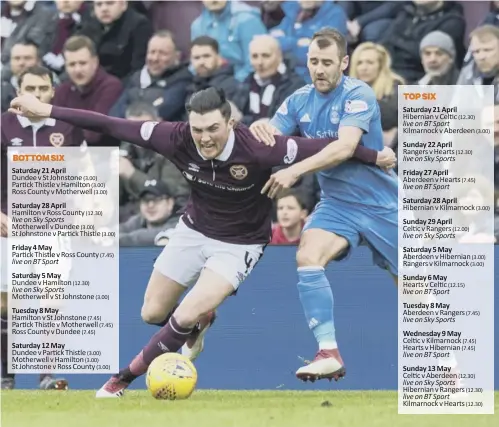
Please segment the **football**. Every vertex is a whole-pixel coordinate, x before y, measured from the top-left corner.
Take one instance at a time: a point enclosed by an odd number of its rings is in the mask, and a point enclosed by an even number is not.
[[[146,377],[146,382],[147,388],[154,398],[162,400],[179,400],[189,398],[195,389],[197,382],[197,371],[195,367],[189,359],[177,353],[165,353],[154,360],[149,366]]]

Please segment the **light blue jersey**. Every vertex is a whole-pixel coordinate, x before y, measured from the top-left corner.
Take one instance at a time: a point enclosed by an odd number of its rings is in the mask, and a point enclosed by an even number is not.
[[[363,244],[370,247],[373,253],[374,262],[383,268],[387,268],[394,274],[398,274],[398,178],[393,171],[388,173],[375,166],[370,166],[352,159],[334,167],[317,173],[321,191],[321,200],[307,221],[304,230],[316,228],[334,233],[347,239],[351,249]],[[360,144],[378,151],[384,148],[379,106],[373,91],[368,85],[357,79],[343,76],[337,88],[328,94],[321,94],[311,85],[304,86],[287,98],[270,122],[276,128],[286,135],[292,135],[298,128],[302,135],[312,138],[328,138],[337,139],[340,126],[350,126],[360,128],[364,131]],[[347,258],[348,253],[337,259]]]
[[[365,83],[357,79],[343,76],[337,88],[326,95],[321,94],[311,85],[304,86],[288,97],[274,116],[270,123],[285,135],[291,135],[298,128],[301,134],[310,138],[338,138],[339,127],[350,126],[361,128],[364,132],[360,144],[381,152],[384,146],[379,107],[373,90]],[[343,202],[394,209],[398,208],[398,180],[395,173],[388,174],[377,167],[364,164],[354,160],[349,160],[333,168],[318,173],[318,180],[322,190],[322,197],[338,199]]]

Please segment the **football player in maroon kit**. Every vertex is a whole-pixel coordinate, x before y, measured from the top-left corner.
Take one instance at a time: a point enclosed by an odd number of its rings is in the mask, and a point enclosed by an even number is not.
[[[160,322],[166,317],[186,290],[190,290],[164,325],[126,368],[110,378],[97,393],[97,397],[120,397],[133,380],[144,374],[153,360],[164,352],[176,352],[183,346],[200,318],[214,311],[226,298],[234,293],[256,265],[271,237],[272,200],[261,192],[270,175],[273,167],[290,165],[319,152],[330,143],[335,143],[329,139],[312,139],[295,137],[277,136],[275,146],[261,144],[245,126],[236,124],[232,118],[230,105],[221,89],[210,88],[193,94],[186,106],[190,122],[139,122],[109,117],[98,113],[52,106],[29,96],[19,97],[12,101],[10,111],[15,114],[54,118],[82,128],[103,133],[155,151],[166,157],[176,165],[190,183],[191,196],[182,218],[170,238],[169,242],[157,259],[146,291],[142,313],[143,318]],[[338,162],[350,158],[384,167],[393,167],[396,160],[393,151],[387,149],[379,152],[359,146],[354,151],[338,154]]]

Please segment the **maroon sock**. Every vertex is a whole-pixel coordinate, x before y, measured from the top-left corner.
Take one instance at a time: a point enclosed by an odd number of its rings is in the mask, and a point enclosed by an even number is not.
[[[169,322],[157,332],[143,349],[133,360],[128,367],[120,371],[117,376],[123,381],[130,383],[136,378],[146,373],[149,366],[153,360],[162,354],[169,352],[176,352],[181,348],[188,338],[190,333],[192,332],[192,328],[184,328],[179,326],[173,315]]]

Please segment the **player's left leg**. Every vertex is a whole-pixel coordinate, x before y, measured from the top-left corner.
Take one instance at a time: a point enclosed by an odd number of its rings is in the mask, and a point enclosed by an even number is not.
[[[358,234],[345,214],[344,206],[338,206],[330,200],[323,200],[319,204],[305,227],[297,253],[298,275],[299,279],[298,288],[299,294],[306,320],[316,339],[320,350],[313,361],[296,372],[298,379],[313,381],[324,378],[337,380],[345,375],[345,367],[339,352],[336,340],[333,311],[334,307],[333,292],[324,269],[331,260],[338,260],[347,256],[350,248],[358,244]]]

